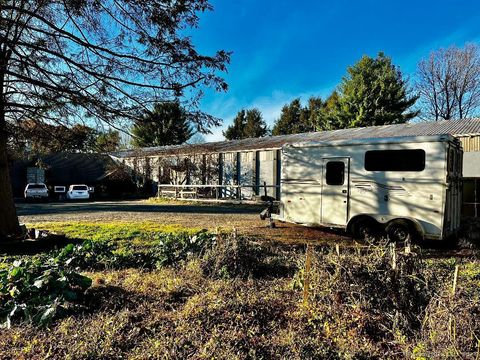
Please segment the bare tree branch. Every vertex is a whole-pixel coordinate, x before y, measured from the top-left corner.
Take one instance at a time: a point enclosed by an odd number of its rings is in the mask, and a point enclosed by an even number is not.
[[[429,57],[420,61],[418,65],[416,87],[420,95],[420,101],[424,118],[438,120],[442,119],[446,120],[467,118],[478,115],[480,110],[480,48],[474,44],[468,44],[463,48],[451,47],[447,49],[441,49],[431,53]]]

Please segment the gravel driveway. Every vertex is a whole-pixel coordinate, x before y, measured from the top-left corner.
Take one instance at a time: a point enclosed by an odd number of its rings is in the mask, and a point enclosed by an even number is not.
[[[130,201],[75,202],[49,203],[17,203],[17,212],[22,223],[33,224],[41,222],[58,222],[81,221],[95,222],[124,221],[134,222],[151,221],[160,222],[166,224],[177,224],[187,227],[197,227],[210,229],[221,228],[236,228],[239,232],[254,235],[260,235],[268,239],[291,243],[297,243],[306,241],[333,240],[351,241],[350,239],[338,234],[325,230],[313,229],[295,225],[278,223],[276,229],[267,228],[265,221],[260,220],[259,214],[263,207],[251,205],[184,203],[153,204],[142,200]]]

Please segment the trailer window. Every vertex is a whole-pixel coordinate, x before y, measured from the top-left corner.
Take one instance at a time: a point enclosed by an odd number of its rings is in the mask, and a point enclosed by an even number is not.
[[[365,154],[365,170],[370,171],[423,171],[425,168],[425,163],[426,155],[424,150],[420,149],[414,149],[410,150],[379,150],[367,151]]]
[[[345,170],[345,166],[344,162],[340,161],[329,161],[326,165],[326,181],[327,185],[342,185],[344,184]]]

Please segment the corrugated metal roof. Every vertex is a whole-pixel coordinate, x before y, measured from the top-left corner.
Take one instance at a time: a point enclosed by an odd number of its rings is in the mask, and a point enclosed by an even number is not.
[[[69,185],[73,183],[83,183],[92,185],[99,181],[104,177],[110,166],[114,166],[114,162],[108,155],[98,154],[76,153],[56,153],[40,157],[41,161],[50,168],[47,178],[50,184],[58,184]]]
[[[224,152],[248,150],[274,149],[280,148],[285,144],[313,141],[326,141],[371,138],[396,137],[403,136],[423,136],[448,134],[456,136],[480,134],[480,118],[475,119],[455,120],[447,120],[432,122],[417,122],[413,123],[355,128],[344,129],[329,131],[265,137],[226,141],[214,142],[202,144],[183,145],[146,148],[116,152],[111,154],[116,157],[123,158],[137,156],[150,156],[172,154],[183,154],[217,152]]]

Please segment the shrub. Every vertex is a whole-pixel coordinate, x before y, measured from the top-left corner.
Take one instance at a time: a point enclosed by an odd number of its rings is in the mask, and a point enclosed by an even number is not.
[[[212,278],[223,278],[225,279],[238,277],[245,278],[257,272],[261,263],[262,249],[252,244],[246,237],[233,234],[224,234],[219,236],[214,246],[207,251],[202,262],[202,270],[205,275]]]
[[[262,278],[264,277],[271,278],[291,276],[296,272],[295,252],[290,251],[287,256],[279,251],[280,245],[272,246],[268,243],[260,243],[249,237],[233,233],[219,235],[213,247],[208,249],[202,259],[202,271],[205,276],[216,279],[250,278]]]

